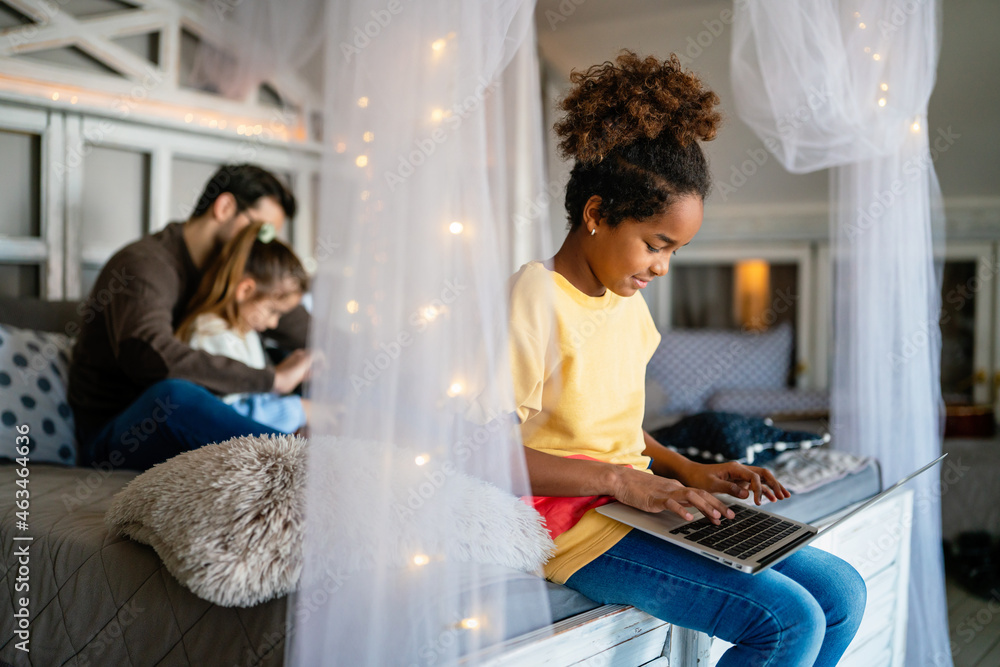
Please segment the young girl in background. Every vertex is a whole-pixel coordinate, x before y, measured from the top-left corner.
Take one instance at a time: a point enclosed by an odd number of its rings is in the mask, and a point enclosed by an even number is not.
[[[264,368],[267,362],[259,333],[276,327],[280,318],[297,306],[308,287],[308,277],[300,261],[289,247],[274,237],[274,228],[266,224],[255,223],[246,227],[229,242],[215,262],[209,267],[188,306],[188,313],[175,335],[193,348],[238,360],[253,368]],[[297,395],[282,396],[274,393],[241,393],[224,396],[222,400],[246,417],[279,431],[293,433],[308,423],[309,403]],[[297,350],[292,354],[305,356],[305,350]]]
[[[646,511],[672,511],[690,521],[692,505],[717,524],[735,516],[713,493],[779,500],[789,495],[768,470],[732,462],[703,466],[663,447],[643,430],[645,367],[661,339],[640,292],[652,280],[667,273],[670,257],[698,233],[710,184],[708,166],[698,141],[713,139],[721,116],[714,110],[719,98],[672,58],[664,62],[625,51],[615,60],[572,75],[573,88],[560,106],[567,114],[555,127],[564,156],[575,160],[566,194],[570,233],[552,260],[527,263],[511,281],[511,349],[515,396],[535,506],[545,518],[558,550],[546,567],[546,576],[602,603],[630,604],[662,620],[707,633],[734,644],[719,665],[835,666],[860,625],[867,595],[863,579],[848,563],[809,546],[759,575],[747,575],[602,516],[593,509],[613,499]]]

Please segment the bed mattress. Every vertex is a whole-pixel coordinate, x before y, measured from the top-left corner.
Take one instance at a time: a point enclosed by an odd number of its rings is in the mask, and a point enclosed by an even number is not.
[[[284,651],[285,599],[278,599],[250,608],[222,608],[197,597],[172,578],[152,548],[109,533],[103,519],[113,496],[137,474],[131,471],[108,471],[40,464],[29,465],[30,511],[27,531],[18,530],[15,523],[15,465],[0,462],[0,520],[4,570],[0,578],[0,660],[15,665],[66,665],[82,667],[112,665],[281,665]],[[18,650],[14,613],[16,601],[26,593],[17,591],[19,560],[14,550],[28,543],[30,652]],[[14,535],[33,537],[30,542],[13,540]]]

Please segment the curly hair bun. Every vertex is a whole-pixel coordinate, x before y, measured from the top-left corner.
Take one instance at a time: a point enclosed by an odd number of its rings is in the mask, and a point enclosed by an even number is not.
[[[574,87],[559,106],[567,114],[554,128],[561,140],[559,146],[562,156],[586,163],[598,163],[616,148],[627,146],[641,139],[654,140],[664,132],[679,145],[686,146],[694,141],[714,139],[722,115],[714,109],[720,100],[715,93],[705,88],[697,76],[683,71],[676,55],[663,62],[651,55],[643,59],[629,50],[623,50],[615,61],[593,66],[584,72],[573,72],[570,77]]]

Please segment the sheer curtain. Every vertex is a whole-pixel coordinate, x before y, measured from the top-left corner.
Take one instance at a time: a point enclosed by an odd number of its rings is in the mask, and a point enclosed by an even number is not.
[[[835,269],[835,349],[832,394],[832,428],[837,448],[879,457],[886,482],[898,479],[941,453],[940,334],[938,325],[940,285],[934,254],[944,240],[941,197],[930,151],[926,109],[934,83],[939,50],[938,3],[885,0],[773,0],[769,2],[736,3],[731,69],[738,113],[789,171],[798,174],[831,167],[831,238]],[[951,665],[941,551],[940,486],[934,472],[916,479],[907,641],[907,665]],[[890,538],[897,540],[899,525],[885,528]]]
[[[542,146],[519,146],[514,113],[540,99],[518,98],[518,68],[499,78],[530,34],[533,4],[517,0],[400,2],[355,0],[327,5],[324,121],[330,149],[322,176],[319,235],[330,234],[344,244],[344,262],[320,264],[315,291],[313,343],[347,371],[316,376],[310,392],[322,415],[338,403],[347,408],[339,426],[320,417],[314,425],[307,491],[303,579],[290,613],[289,665],[443,665],[550,622],[544,582],[536,577],[457,559],[445,548],[463,537],[445,517],[463,499],[450,485],[455,472],[464,472],[519,495],[529,490],[517,427],[506,416],[514,410],[506,341],[506,281],[510,273],[513,241],[508,190],[515,181],[510,166]],[[324,482],[345,461],[344,449],[378,461],[364,505]],[[404,500],[406,518],[419,536],[405,566],[399,566],[399,545],[388,531]],[[330,510],[337,507],[357,508],[362,515]]]
[[[236,57],[218,57],[208,50],[198,60],[198,75],[214,88],[242,98],[264,77],[276,78],[302,64],[317,48],[323,48],[322,169],[319,175],[317,237],[328,251],[317,255],[311,346],[325,357],[325,366],[314,373],[308,394],[313,403],[306,497],[303,572],[298,592],[290,597],[286,660],[289,665],[446,665],[551,622],[544,579],[498,566],[469,562],[451,547],[467,538],[448,517],[472,504],[454,483],[464,473],[518,496],[530,493],[520,437],[515,419],[507,346],[507,280],[519,261],[548,252],[546,220],[535,214],[515,224],[513,219],[542,195],[542,129],[532,1],[374,0],[244,0],[212,4],[215,24]],[[346,470],[357,471],[367,489],[363,497],[329,482]],[[388,527],[406,522],[405,543]]]

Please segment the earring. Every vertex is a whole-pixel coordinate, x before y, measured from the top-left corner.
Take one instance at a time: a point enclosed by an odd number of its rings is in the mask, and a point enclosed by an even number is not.
[[[590,235],[593,236],[596,234],[596,228],[595,228],[591,230]]]

